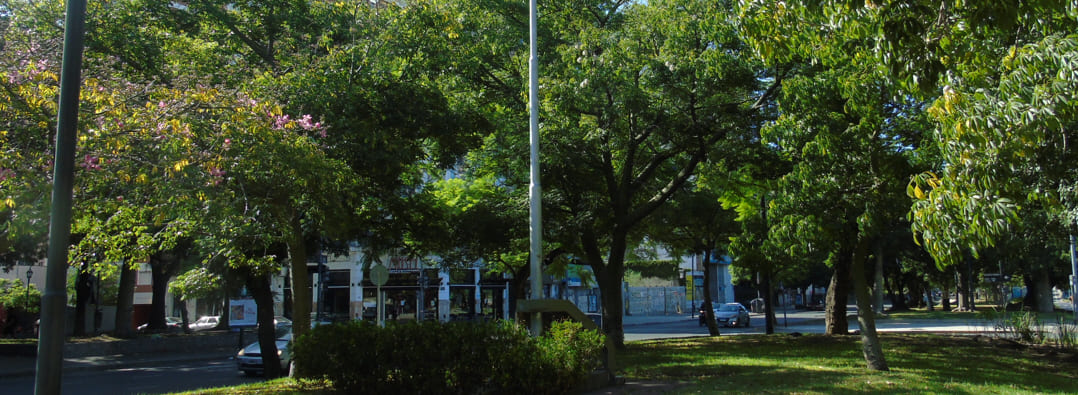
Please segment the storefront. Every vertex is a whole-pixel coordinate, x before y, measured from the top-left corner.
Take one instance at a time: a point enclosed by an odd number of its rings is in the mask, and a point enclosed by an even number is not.
[[[444,270],[427,266],[420,259],[402,256],[383,256],[380,261],[389,271],[388,281],[380,287],[385,299],[385,319],[390,320],[436,320],[444,322],[455,320],[485,320],[508,317],[508,280],[502,275],[487,275],[479,264],[472,268]],[[313,310],[316,316],[324,320],[339,321],[354,319],[377,320],[377,294],[379,287],[372,283],[363,269],[363,260],[358,248],[353,247],[348,255],[326,257],[323,265],[311,264],[314,303]]]

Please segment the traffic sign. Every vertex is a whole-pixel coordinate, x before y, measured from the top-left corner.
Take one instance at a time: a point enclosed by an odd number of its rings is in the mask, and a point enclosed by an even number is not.
[[[376,263],[375,265],[370,268],[369,273],[370,271],[371,281],[377,286],[381,286],[386,284],[388,280],[389,274],[388,269],[380,263]]]

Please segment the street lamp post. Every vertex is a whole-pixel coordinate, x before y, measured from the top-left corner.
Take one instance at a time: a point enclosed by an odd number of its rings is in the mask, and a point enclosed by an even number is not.
[[[33,274],[32,267],[28,267],[25,275],[27,280],[25,285],[26,287],[25,308],[28,313],[29,311],[29,307],[30,299],[29,301],[30,285],[30,281]]]

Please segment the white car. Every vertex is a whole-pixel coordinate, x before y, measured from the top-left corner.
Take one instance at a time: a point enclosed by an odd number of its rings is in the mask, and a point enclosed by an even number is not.
[[[178,332],[182,331],[182,320],[177,317],[165,317],[166,329],[167,332]],[[137,329],[138,332],[143,332],[148,331],[149,323],[145,323],[138,326]]]
[[[193,323],[189,324],[190,330],[195,331],[201,331],[213,329],[217,327],[219,323],[219,316],[204,316],[201,317]]]
[[[263,373],[264,366],[261,354],[260,342],[255,342],[245,347],[238,352],[236,357],[238,370],[246,375],[250,376]],[[290,347],[293,333],[289,332],[276,339],[276,346],[282,373],[287,375],[291,366],[291,360]]]

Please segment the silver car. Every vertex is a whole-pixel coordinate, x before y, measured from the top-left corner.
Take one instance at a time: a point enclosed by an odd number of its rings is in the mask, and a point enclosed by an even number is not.
[[[217,327],[219,323],[219,316],[202,316],[197,320],[193,323],[189,324],[190,330],[195,331],[201,331],[213,329]]]
[[[264,373],[264,365],[261,354],[260,343],[256,342],[245,347],[238,352],[236,357],[238,370],[246,375],[251,376]],[[282,373],[287,375],[291,366],[291,358],[290,349],[292,337],[292,333],[289,331],[276,339],[276,347],[281,366]]]
[[[740,326],[749,327],[750,323],[749,311],[740,303],[727,303],[720,306],[713,311],[716,321],[718,324],[730,326]]]

